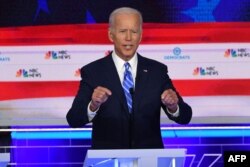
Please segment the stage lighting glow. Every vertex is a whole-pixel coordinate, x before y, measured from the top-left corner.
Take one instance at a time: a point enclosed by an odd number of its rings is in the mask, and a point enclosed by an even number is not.
[[[202,137],[206,138],[207,137],[242,137],[240,136],[250,137],[250,129],[241,129],[243,128],[235,129],[227,128],[219,129],[197,129],[199,128],[191,129],[181,129],[177,128],[179,129],[162,129],[161,133],[163,138],[185,138]],[[79,131],[57,131],[56,129],[53,131],[12,131],[11,135],[13,139],[91,139],[91,133],[92,133],[91,129]]]

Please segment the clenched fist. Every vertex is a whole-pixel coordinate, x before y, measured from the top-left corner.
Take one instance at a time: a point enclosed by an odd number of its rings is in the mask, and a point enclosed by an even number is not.
[[[108,89],[104,87],[99,86],[95,88],[93,93],[92,96],[91,102],[90,105],[90,110],[92,111],[96,111],[96,109],[98,109],[102,103],[106,102],[109,96],[112,95],[112,92]]]
[[[171,89],[168,89],[164,91],[161,96],[162,103],[169,109],[169,111],[174,113],[177,110],[178,100],[179,102],[176,92]]]

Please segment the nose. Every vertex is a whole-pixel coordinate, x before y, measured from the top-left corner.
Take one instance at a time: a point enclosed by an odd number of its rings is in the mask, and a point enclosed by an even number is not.
[[[129,31],[127,31],[126,34],[126,40],[129,41],[133,38],[131,37],[132,35],[133,34]]]

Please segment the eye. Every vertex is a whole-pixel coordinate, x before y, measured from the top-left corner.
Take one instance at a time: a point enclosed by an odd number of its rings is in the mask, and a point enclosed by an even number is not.
[[[135,34],[139,32],[136,30],[131,30],[131,32]]]
[[[125,30],[120,30],[119,32],[121,33],[125,33],[127,31]]]

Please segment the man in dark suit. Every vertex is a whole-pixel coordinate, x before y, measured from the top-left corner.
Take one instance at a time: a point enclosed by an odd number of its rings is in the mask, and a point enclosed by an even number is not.
[[[109,29],[108,33],[110,41],[114,43],[114,51],[108,56],[91,63],[85,66],[81,69],[81,74],[82,78],[79,89],[72,106],[67,114],[67,120],[70,126],[75,127],[80,127],[90,122],[93,122],[92,139],[92,148],[97,149],[116,149],[139,148],[163,148],[160,126],[160,112],[162,108],[170,119],[180,124],[186,124],[190,122],[192,115],[192,110],[190,106],[185,103],[174,87],[168,75],[167,66],[156,61],[142,57],[139,53],[136,52],[142,37],[142,17],[139,11],[131,8],[118,8],[111,13],[109,20]]]

